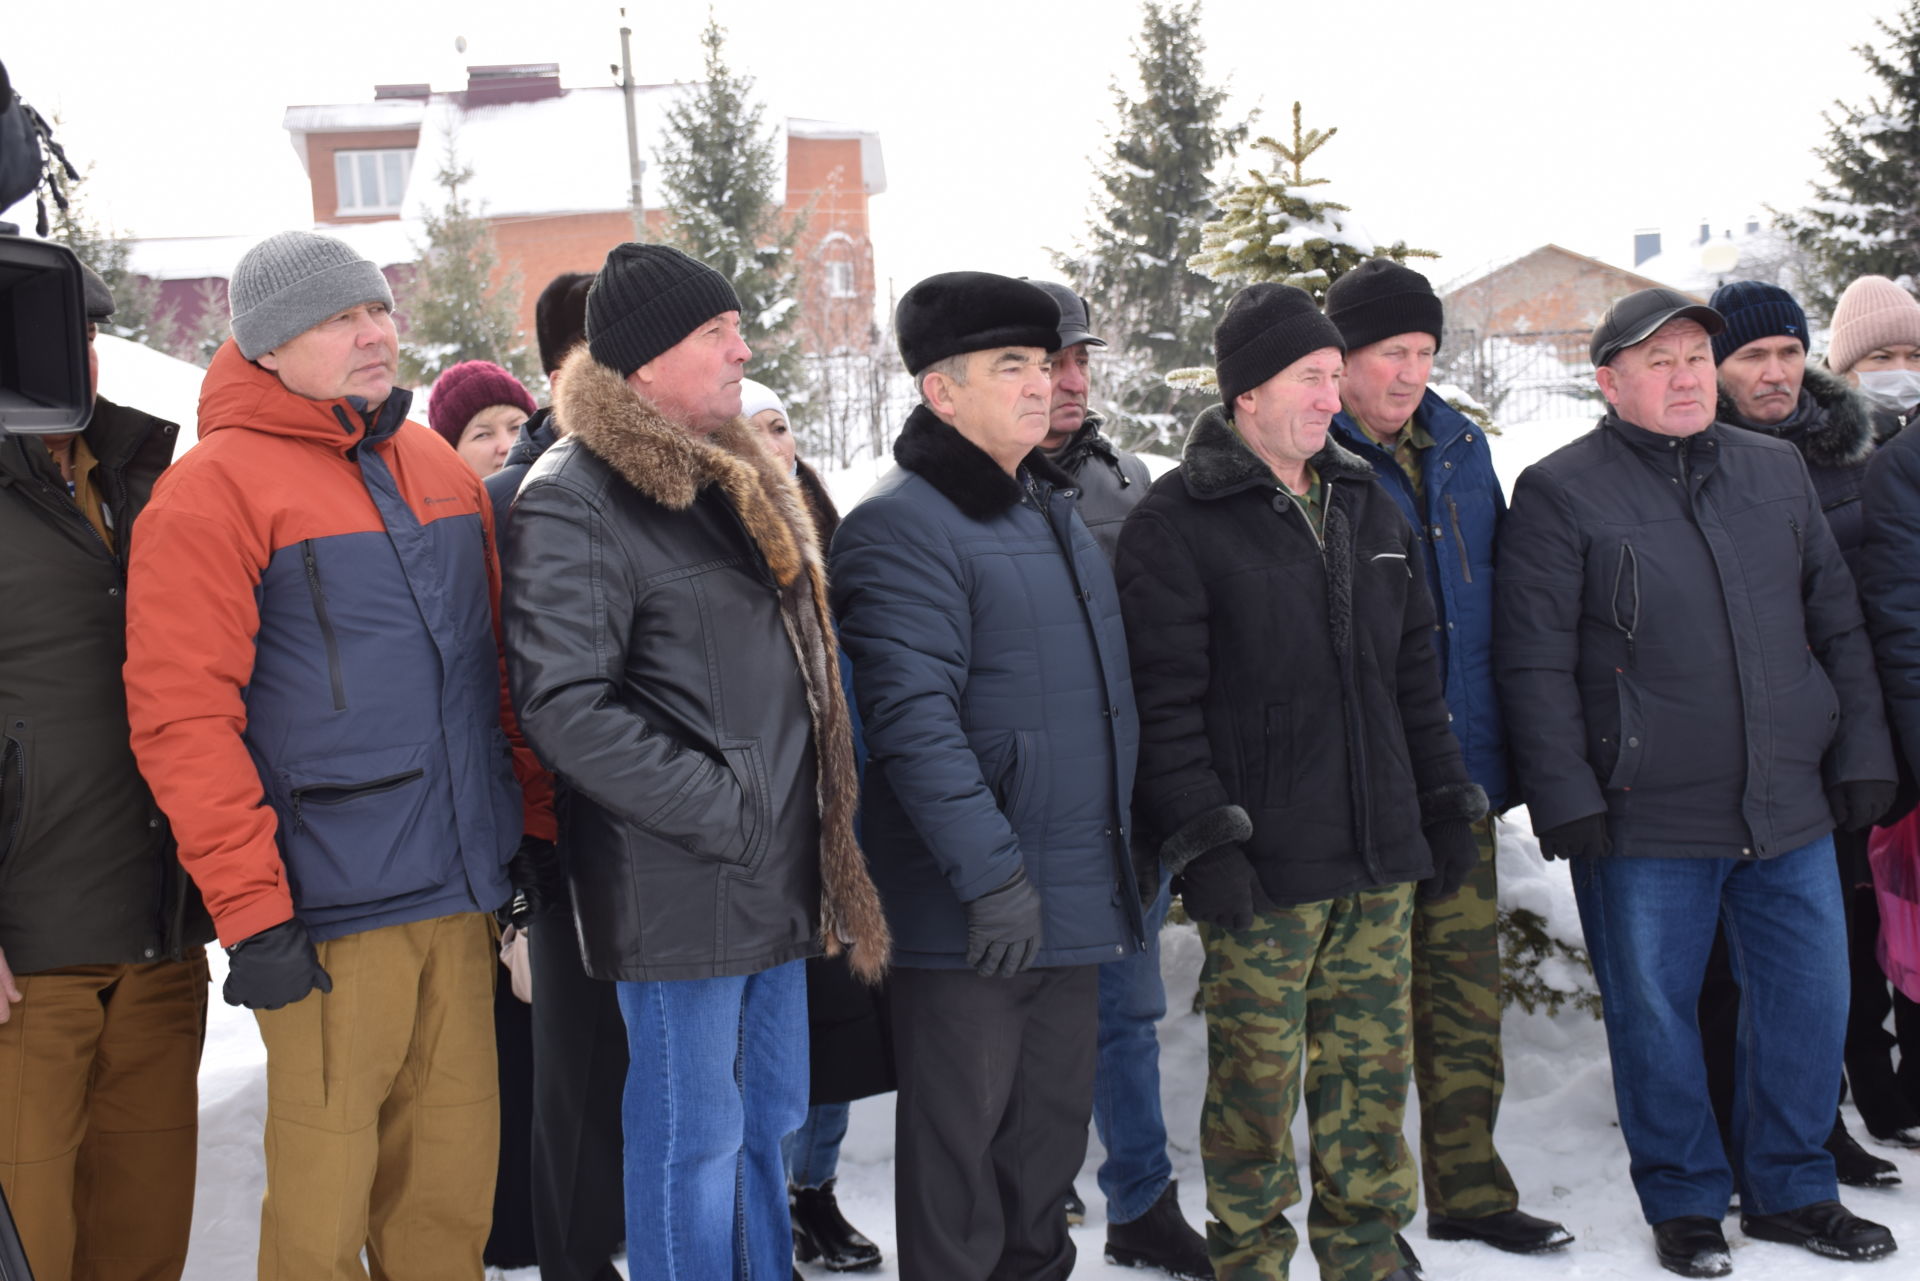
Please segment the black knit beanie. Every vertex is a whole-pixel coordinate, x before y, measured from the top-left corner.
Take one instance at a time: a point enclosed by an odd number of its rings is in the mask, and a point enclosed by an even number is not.
[[[1304,356],[1329,346],[1345,351],[1347,345],[1339,329],[1320,312],[1309,293],[1294,286],[1265,282],[1248,286],[1234,295],[1214,333],[1216,373],[1223,402],[1230,410],[1237,396],[1262,384]]]
[[[730,283],[710,267],[669,246],[629,242],[614,247],[599,272],[587,297],[585,331],[593,359],[616,370],[624,377],[685,339],[697,327],[721,313],[740,310],[740,303]]]
[[[1755,281],[1736,281],[1719,286],[1709,300],[1709,306],[1722,314],[1726,329],[1712,337],[1711,343],[1716,364],[1723,363],[1736,351],[1750,342],[1773,336],[1785,336],[1797,339],[1805,350],[1809,345],[1807,321],[1803,309],[1787,291],[1776,285]]]
[[[1350,351],[1402,334],[1419,332],[1432,335],[1437,347],[1443,336],[1443,307],[1425,276],[1388,258],[1372,258],[1335,280],[1326,293],[1326,315],[1340,330]]]

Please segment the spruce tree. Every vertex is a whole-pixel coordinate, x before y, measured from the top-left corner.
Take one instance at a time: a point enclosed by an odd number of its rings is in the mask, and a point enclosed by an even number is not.
[[[1220,198],[1221,214],[1202,228],[1201,250],[1188,260],[1190,266],[1216,281],[1233,288],[1260,282],[1277,282],[1305,289],[1320,304],[1333,281],[1371,257],[1386,257],[1401,263],[1409,257],[1436,257],[1432,251],[1409,248],[1402,240],[1381,247],[1352,217],[1350,207],[1330,197],[1327,179],[1305,175],[1305,162],[1335,136],[1337,129],[1305,129],[1300,104],[1293,103],[1291,144],[1263,135],[1253,143],[1254,149],[1273,158],[1269,171],[1250,170],[1246,179]],[[1205,366],[1177,370],[1168,377],[1177,386],[1208,390],[1215,386],[1210,356]]]
[[[92,217],[85,188],[93,169],[91,165],[79,176],[56,171],[53,179],[63,199],[55,203],[49,238],[65,246],[100,276],[115,299],[115,311],[99,330],[167,352],[175,338],[173,310],[161,303],[158,283],[134,273],[130,266],[132,239]]]
[[[437,180],[448,196],[440,210],[423,214],[425,240],[399,304],[406,322],[400,350],[402,383],[424,387],[451,365],[474,359],[497,362],[525,383],[537,370],[519,327],[519,273],[510,271],[496,284],[494,278],[498,255],[489,226],[461,189],[472,180],[473,171],[459,159],[454,141],[450,137]]]
[[[1813,261],[1805,302],[1828,315],[1844,286],[1863,274],[1879,274],[1911,285],[1920,274],[1920,0],[1911,0],[1894,25],[1875,20],[1891,43],[1884,52],[1863,44],[1855,49],[1884,89],[1860,108],[1835,101],[1835,112],[1824,113],[1829,141],[1815,151],[1826,170],[1825,178],[1811,182],[1816,198],[1799,212],[1775,213],[1776,223]]]
[[[1183,3],[1146,0],[1133,50],[1138,82],[1111,85],[1116,117],[1104,158],[1095,162],[1100,192],[1090,226],[1075,254],[1055,256],[1058,268],[1091,304],[1094,329],[1110,343],[1096,366],[1095,400],[1105,412],[1106,431],[1126,448],[1169,447],[1178,441],[1204,400],[1167,384],[1162,375],[1180,366],[1211,360],[1211,332],[1232,290],[1190,269],[1187,261],[1200,247],[1200,227],[1214,212],[1215,173],[1247,137],[1248,124],[1222,124],[1227,92],[1204,77],[1200,0]]]
[[[754,78],[731,70],[725,58],[725,31],[711,14],[701,39],[705,50],[705,81],[665,110],[665,137],[658,154],[664,205],[670,220],[663,239],[728,278],[741,302],[741,334],[753,352],[748,372],[791,403],[803,397],[804,375],[794,323],[801,290],[795,246],[805,220],[784,218],[779,130],[765,124],[765,107],[752,97]]]

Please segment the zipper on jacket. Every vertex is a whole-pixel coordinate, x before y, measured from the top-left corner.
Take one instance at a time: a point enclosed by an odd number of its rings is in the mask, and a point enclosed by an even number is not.
[[[294,826],[296,832],[303,827],[303,804],[331,805],[391,791],[423,777],[424,769],[416,769],[392,776],[359,784],[314,784],[292,789],[291,797]]]
[[[10,761],[18,798],[13,818],[9,826],[4,844],[0,844],[0,862],[4,860],[16,846],[27,800],[24,744],[10,736],[0,738],[0,744],[4,745],[3,758],[0,758],[0,768],[4,768]]]
[[[1633,665],[1637,625],[1641,602],[1636,552],[1631,543],[1623,543],[1619,552],[1610,602],[1614,625],[1623,635],[1626,641],[1628,665]],[[1623,621],[1621,617],[1621,591],[1624,579],[1630,590],[1630,617]]]
[[[1789,516],[1788,522],[1794,538],[1797,556],[1804,562],[1804,552],[1803,531],[1796,517]]]
[[[1464,580],[1469,584],[1473,582],[1470,565],[1468,550],[1460,523],[1457,507],[1454,497],[1450,493],[1446,498],[1454,536],[1459,550],[1461,568]]]
[[[328,665],[334,711],[344,711],[347,707],[338,641],[327,609],[312,542],[310,538],[302,543],[305,570],[316,615],[322,634]]]

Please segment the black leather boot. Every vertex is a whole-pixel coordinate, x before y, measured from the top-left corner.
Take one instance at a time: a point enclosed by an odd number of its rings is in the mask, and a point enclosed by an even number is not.
[[[877,1269],[882,1259],[881,1250],[846,1221],[837,1204],[833,1180],[829,1179],[818,1188],[788,1188],[795,1257],[802,1262],[817,1263],[834,1273]]]
[[[1108,1223],[1105,1250],[1106,1261],[1120,1266],[1157,1268],[1174,1277],[1194,1281],[1214,1281],[1204,1237],[1185,1221],[1177,1201],[1177,1181],[1170,1181],[1162,1193],[1143,1215],[1126,1223]]]

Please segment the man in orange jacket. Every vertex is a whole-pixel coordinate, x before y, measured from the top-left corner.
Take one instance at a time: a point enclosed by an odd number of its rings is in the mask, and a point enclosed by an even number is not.
[[[498,1135],[490,913],[509,896],[508,863],[523,835],[523,803],[514,775],[538,786],[532,758],[513,756],[502,695],[492,511],[477,476],[429,430],[406,420],[412,393],[393,388],[398,351],[389,288],[377,268],[332,237],[286,231],[249,250],[229,284],[234,338],[217,352],[201,391],[199,444],[163,478],[139,521],[129,578],[127,687],[134,750],[230,956],[225,999],[255,1009],[268,1057],[267,1176],[259,1259],[260,1278],[363,1278],[363,1246],[379,1276],[477,1278],[488,1228]],[[552,820],[536,797],[525,816],[548,839]]]

